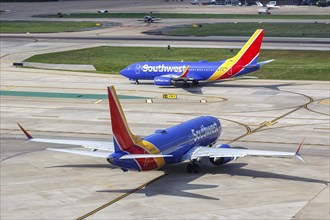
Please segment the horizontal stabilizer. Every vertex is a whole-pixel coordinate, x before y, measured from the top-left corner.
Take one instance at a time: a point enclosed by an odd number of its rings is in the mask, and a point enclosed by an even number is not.
[[[274,59],[270,59],[272,60],[269,60],[257,63],[260,65],[258,66],[262,66],[271,62],[275,60]]]
[[[74,150],[68,149],[59,149],[51,148],[47,148],[47,150],[62,152],[67,153],[80,155],[96,157],[101,158],[108,158],[108,157],[110,154],[108,152],[90,151]]]
[[[122,159],[133,159],[148,158],[160,158],[169,157],[173,157],[173,155],[169,155],[155,154],[129,154],[125,155],[119,158]]]

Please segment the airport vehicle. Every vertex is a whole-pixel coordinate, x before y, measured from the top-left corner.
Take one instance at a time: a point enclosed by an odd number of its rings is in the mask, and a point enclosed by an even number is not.
[[[143,19],[139,19],[138,21],[144,21],[146,23],[152,23],[156,21],[160,21],[162,19],[158,18],[154,18],[156,17],[149,15],[145,15]]]
[[[264,33],[264,29],[257,29],[255,32],[243,47],[238,53],[237,55],[229,59],[216,62],[210,62],[203,60],[196,62],[167,62],[163,61],[151,62],[140,62],[132,64],[120,71],[120,74],[132,80],[137,84],[139,84],[139,80],[154,80],[154,85],[165,86],[178,85],[182,82],[185,87],[188,87],[190,81],[194,85],[198,85],[199,81],[216,81],[239,76],[258,70],[263,65],[271,62],[274,60],[270,60],[258,63],[258,58]]]
[[[100,14],[104,14],[108,13],[108,10],[103,10],[105,9],[101,10],[98,10],[99,15]]]
[[[166,129],[157,130],[155,133],[143,138],[137,136],[132,133],[129,127],[114,87],[108,87],[108,95],[113,136],[113,142],[87,141],[77,140],[33,138],[19,123],[18,125],[27,137],[29,141],[60,144],[77,145],[87,148],[91,148],[91,151],[48,148],[50,150],[81,155],[104,158],[111,164],[119,167],[124,171],[132,170],[145,171],[159,169],[167,164],[178,163],[185,161],[190,161],[187,166],[187,172],[192,172],[197,173],[199,169],[198,161],[202,158],[208,158],[211,163],[218,166],[225,164],[239,157],[250,156],[295,156],[302,160],[299,154],[301,143],[296,152],[265,151],[261,150],[235,149],[226,144],[222,144],[215,147],[211,147],[216,143],[221,133],[222,128],[220,122],[217,118],[210,116],[201,116]]]
[[[279,8],[276,4],[278,3],[275,1],[271,1],[266,4],[266,6],[264,6],[261,2],[257,1],[256,2],[257,6],[262,7],[268,10],[274,9],[278,9]]]
[[[266,8],[262,8],[258,9],[258,14],[271,14],[271,12]]]

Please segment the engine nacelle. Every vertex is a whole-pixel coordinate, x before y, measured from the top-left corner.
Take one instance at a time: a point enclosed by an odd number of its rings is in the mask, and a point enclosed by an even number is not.
[[[232,157],[219,157],[217,158],[209,158],[210,162],[214,165],[219,166],[227,163],[235,159]],[[231,146],[226,144],[221,144],[219,148],[231,148]]]
[[[169,77],[164,77],[158,76],[160,77],[155,77],[154,80],[154,84],[157,85],[165,86],[169,86],[173,84],[172,79]]]

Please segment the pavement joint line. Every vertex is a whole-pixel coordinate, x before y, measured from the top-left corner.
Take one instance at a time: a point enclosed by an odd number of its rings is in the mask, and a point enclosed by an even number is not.
[[[262,131],[264,131],[268,130],[277,129],[283,128],[294,127],[305,126],[316,125],[327,124],[327,125],[330,123],[318,123],[314,124],[296,124],[283,126],[275,127],[268,127],[264,129],[259,130]],[[314,127],[313,129],[315,129]]]
[[[17,88],[17,86],[8,86],[8,87],[1,89],[4,90],[11,90]]]
[[[228,121],[235,123],[236,123],[246,128],[246,134],[250,134],[251,132],[251,128],[247,125],[243,123],[236,121],[228,119],[222,118],[220,119]]]
[[[59,116],[55,116],[47,115],[49,116],[45,115],[32,115],[32,117],[36,117],[49,118],[59,118]]]
[[[117,202],[134,193],[157,181],[162,178],[170,174],[172,172],[170,171],[168,172],[166,172],[160,176],[157,177],[145,183],[130,191],[118,197],[103,205],[82,216],[76,219],[78,220],[82,220],[94,214],[111,205]]]
[[[98,99],[100,100],[96,100],[96,101],[92,103],[97,104],[98,104],[104,101],[103,99]]]
[[[314,101],[313,98],[304,94],[290,91],[282,90],[280,91],[285,92],[300,95],[305,97],[309,99],[310,100],[306,103],[297,107],[294,109],[282,115],[281,115],[270,121],[272,123],[277,123],[278,121],[279,120],[303,108]],[[252,130],[251,131],[251,132],[246,133],[238,137],[227,143],[228,144],[230,144],[239,140],[247,136],[257,132],[260,131],[264,131],[261,129],[268,126],[264,123],[263,122],[260,126]]]
[[[314,128],[312,129],[319,130],[330,130],[330,128]]]
[[[0,59],[1,59],[11,54],[6,54],[0,57]]]
[[[311,203],[309,202],[311,202],[325,190],[330,186],[326,183],[323,184],[327,185],[323,188],[312,198],[297,212],[292,218],[293,219],[295,219],[295,215],[296,216],[303,210],[304,210],[305,207]]]

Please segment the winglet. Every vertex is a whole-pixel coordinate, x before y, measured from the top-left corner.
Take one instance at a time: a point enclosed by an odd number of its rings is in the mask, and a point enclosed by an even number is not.
[[[189,68],[191,67],[189,66],[187,66],[186,69],[185,69],[180,77],[181,78],[185,78],[187,76]]]
[[[24,133],[28,139],[29,140],[33,139],[33,138],[22,126],[18,123],[17,123],[20,128]]]
[[[302,158],[299,152],[301,148],[302,144],[303,145],[305,138],[303,138],[302,142],[301,142],[296,151],[295,156],[300,160],[305,163],[304,159]]]

